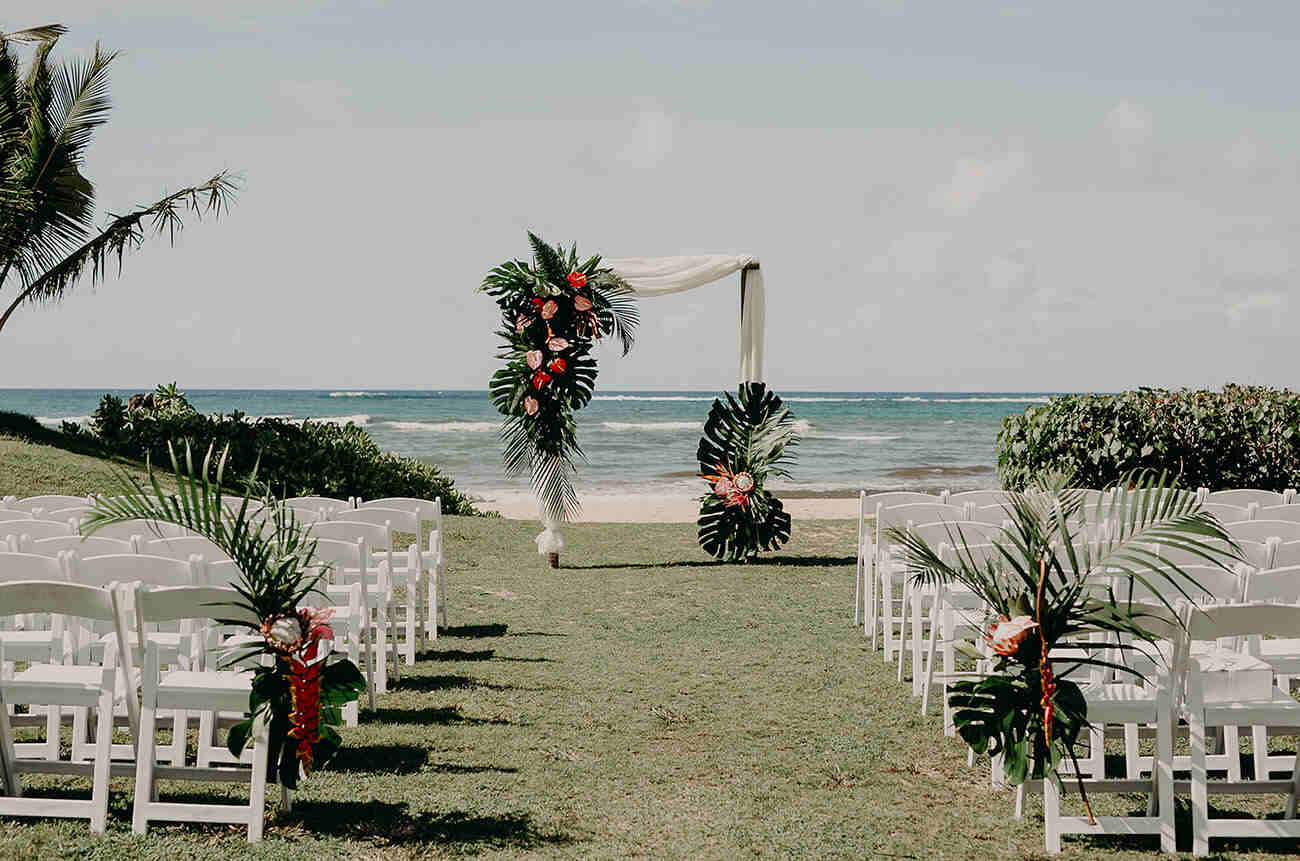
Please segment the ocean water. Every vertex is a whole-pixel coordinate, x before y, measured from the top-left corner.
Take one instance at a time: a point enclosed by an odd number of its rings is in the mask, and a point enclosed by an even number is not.
[[[967,489],[996,486],[995,441],[1003,417],[1047,401],[1051,394],[1014,392],[996,394],[855,392],[779,392],[799,421],[802,437],[792,479],[778,484],[787,491],[840,494],[858,489],[939,488]],[[241,411],[249,415],[352,422],[364,427],[383,449],[429,460],[451,475],[463,490],[482,491],[527,487],[524,480],[507,481],[501,467],[497,415],[485,391],[187,390],[191,403],[203,413]],[[598,392],[589,406],[578,413],[579,434],[589,462],[579,472],[579,489],[596,492],[699,493],[703,488],[694,458],[703,423],[716,392]],[[94,410],[104,390],[44,389],[0,389],[0,409],[28,413],[53,426],[64,420],[84,422]],[[132,390],[112,392],[126,399]]]

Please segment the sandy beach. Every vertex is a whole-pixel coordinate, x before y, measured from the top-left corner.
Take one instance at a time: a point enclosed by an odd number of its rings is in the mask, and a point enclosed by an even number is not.
[[[698,516],[699,500],[687,495],[644,494],[639,495],[591,493],[580,495],[583,511],[577,522],[635,523],[656,522],[695,522]],[[854,519],[859,511],[856,497],[838,498],[782,498],[783,503],[794,519]],[[476,503],[481,510],[498,512],[507,519],[536,520],[538,516],[536,500],[529,491],[503,490],[476,494],[483,500]]]

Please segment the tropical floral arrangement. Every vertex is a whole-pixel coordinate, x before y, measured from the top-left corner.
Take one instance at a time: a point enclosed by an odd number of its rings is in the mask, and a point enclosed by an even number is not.
[[[179,525],[209,539],[236,562],[241,580],[233,585],[241,600],[234,605],[247,612],[244,619],[216,619],[220,624],[249,629],[247,636],[236,638],[221,661],[227,665],[244,664],[260,655],[270,655],[273,660],[254,668],[248,716],[230,729],[226,746],[238,757],[248,743],[256,717],[268,719],[268,780],[294,790],[299,780],[324,764],[340,746],[341,707],[357,698],[365,686],[360,670],[347,659],[322,648],[322,642],[335,639],[328,622],[333,611],[305,605],[324,574],[314,560],[315,541],[289,510],[269,499],[271,517],[253,517],[251,491],[243,496],[236,511],[228,508],[222,490],[228,451],[223,450],[213,469],[213,447],[209,447],[198,469],[187,444],[183,466],[169,446],[176,492],[165,491],[149,464],[149,487],[122,470],[117,474],[122,494],[98,499],[84,531],[87,535],[106,525],[140,518]]]
[[[904,563],[917,584],[960,583],[982,598],[993,621],[983,639],[991,668],[981,679],[951,682],[948,698],[958,733],[975,752],[1002,755],[1007,781],[1015,786],[1032,777],[1059,780],[1062,759],[1076,760],[1075,745],[1088,722],[1086,696],[1071,674],[1096,670],[1144,679],[1126,658],[1134,649],[1150,655],[1155,638],[1144,626],[1159,618],[1166,623],[1179,617],[1166,596],[1145,605],[1116,598],[1116,593],[1127,596],[1134,581],[1142,583],[1158,596],[1178,595],[1191,601],[1205,591],[1171,559],[1157,555],[1153,546],[1185,551],[1226,568],[1238,561],[1228,548],[1235,546],[1219,522],[1201,509],[1194,494],[1175,488],[1164,474],[1133,473],[1120,484],[1121,490],[1088,511],[1081,491],[1066,489],[1067,477],[1044,478],[1033,492],[1008,493],[1007,524],[989,540],[994,553],[974,555],[956,523],[949,532],[954,559],[947,561],[927,541],[904,529],[888,529],[890,540],[902,548]],[[1112,575],[1106,582],[1088,575],[1099,570]]]
[[[763,383],[742,383],[736,396],[726,393],[726,400],[714,399],[697,452],[701,477],[709,483],[710,492],[703,497],[698,521],[700,546],[714,558],[748,562],[762,550],[776,550],[791,537],[791,519],[780,501],[763,486],[772,477],[790,477],[787,467],[794,462],[794,450],[799,440],[795,417]]]
[[[545,519],[556,523],[575,516],[580,506],[572,483],[582,451],[577,439],[574,412],[589,403],[595,387],[598,366],[590,351],[603,338],[617,337],[624,355],[631,349],[639,316],[633,291],[612,269],[601,267],[598,255],[580,262],[575,245],[567,253],[528,233],[533,252],[532,263],[514,259],[490,270],[479,289],[494,298],[500,308],[502,348],[498,355],[506,365],[495,372],[489,384],[494,404],[505,419],[501,428],[506,474],[512,478],[528,470]]]

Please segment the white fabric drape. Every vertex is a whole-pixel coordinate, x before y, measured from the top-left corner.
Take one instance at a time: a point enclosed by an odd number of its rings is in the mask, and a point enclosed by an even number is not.
[[[757,258],[749,255],[696,255],[691,256],[652,258],[607,258],[601,262],[612,268],[631,286],[638,296],[647,297],[672,294],[704,286],[741,271],[741,309],[739,378],[741,382],[757,382],[762,380],[765,303],[763,280]]]

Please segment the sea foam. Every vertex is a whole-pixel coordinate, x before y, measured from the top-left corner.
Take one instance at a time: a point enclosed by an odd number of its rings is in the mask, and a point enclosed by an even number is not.
[[[601,423],[602,427],[606,430],[616,432],[639,431],[670,431],[699,430],[704,426],[698,422],[624,422],[606,421]]]
[[[496,432],[500,426],[494,422],[460,422],[456,421],[446,422],[396,421],[385,421],[380,423],[386,427],[405,432],[456,432],[477,433]]]
[[[387,397],[387,392],[365,391],[336,391],[328,393],[328,397],[335,398],[353,398],[376,397]]]

